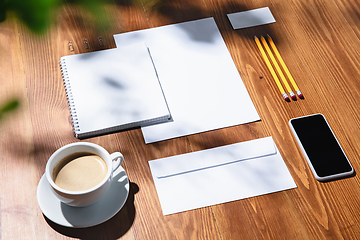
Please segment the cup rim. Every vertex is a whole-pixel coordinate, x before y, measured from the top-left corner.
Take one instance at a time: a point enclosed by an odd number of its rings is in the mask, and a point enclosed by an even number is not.
[[[98,149],[105,154],[110,155],[104,148],[96,144],[88,142],[74,142],[76,143],[71,143],[63,146],[55,151],[50,157],[47,162],[45,170],[45,173],[47,180],[51,186],[53,188],[57,191],[61,193],[74,196],[86,194],[94,191],[103,186],[108,180],[111,175],[112,166],[109,166],[106,159],[104,159],[105,163],[107,164],[108,170],[108,171],[104,179],[99,183],[95,186],[89,189],[81,191],[72,191],[61,188],[55,184],[55,183],[51,175],[52,172],[50,168],[50,163],[53,158],[60,152],[69,147],[79,145],[83,145],[93,147]],[[101,158],[103,158],[102,155]]]

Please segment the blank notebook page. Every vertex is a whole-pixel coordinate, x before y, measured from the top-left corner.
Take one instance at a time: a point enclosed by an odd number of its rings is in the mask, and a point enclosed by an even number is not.
[[[76,137],[89,136],[140,126],[145,126],[154,123],[165,121],[170,117],[169,111],[148,50],[145,44],[141,43],[121,48],[105,50],[81,54],[66,56],[61,59],[62,68],[68,72],[64,79],[69,99],[70,111],[73,116],[73,123]]]

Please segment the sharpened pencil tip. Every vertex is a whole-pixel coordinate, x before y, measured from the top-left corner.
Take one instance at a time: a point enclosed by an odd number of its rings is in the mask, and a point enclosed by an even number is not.
[[[254,36],[254,40],[257,39],[259,38],[256,36]]]
[[[266,35],[268,36],[266,37],[271,38],[269,34]]]

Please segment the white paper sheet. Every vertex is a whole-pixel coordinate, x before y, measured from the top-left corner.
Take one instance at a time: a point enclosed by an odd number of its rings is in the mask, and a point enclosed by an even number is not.
[[[179,155],[166,158],[149,161],[150,168],[164,215],[171,214],[194,209],[242,199],[289,189],[297,187],[281,156],[271,136],[270,137],[260,139],[239,143],[206,150]]]
[[[265,8],[261,8],[240,12],[236,13],[228,14],[227,15],[232,25],[233,29],[237,29],[262,25],[271,23],[276,22],[269,8],[267,7],[263,7]]]
[[[172,122],[145,127],[142,130],[146,143],[154,142],[202,132],[251,122],[261,120],[251,100],[228,50],[213,18],[207,18],[194,21],[114,35],[117,48],[138,42],[145,42],[149,49],[172,117]]]

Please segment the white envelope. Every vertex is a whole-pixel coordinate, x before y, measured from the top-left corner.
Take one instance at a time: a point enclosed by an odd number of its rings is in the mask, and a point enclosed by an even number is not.
[[[297,187],[281,156],[271,136],[259,139],[210,149],[149,161],[150,168],[163,212],[166,215],[208,206],[237,200],[294,188]]]

